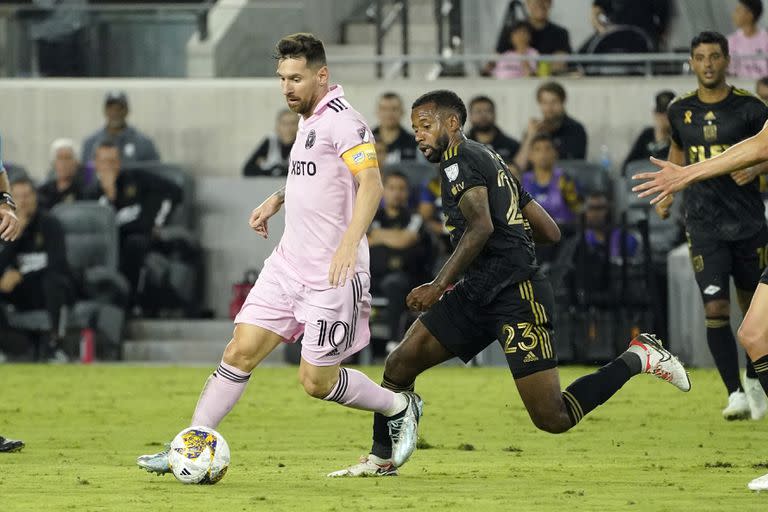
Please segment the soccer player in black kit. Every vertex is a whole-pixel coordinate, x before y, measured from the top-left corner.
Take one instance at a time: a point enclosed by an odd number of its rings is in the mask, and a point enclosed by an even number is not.
[[[763,418],[768,410],[768,402],[748,357],[744,386],[740,381],[737,348],[729,319],[730,306],[729,279],[733,276],[740,307],[745,313],[768,260],[768,231],[757,176],[766,165],[758,166],[694,184],[684,194],[685,221],[693,268],[703,301],[705,310],[708,346],[729,396],[727,406],[722,412],[726,420]],[[679,165],[690,165],[718,155],[731,146],[758,133],[768,119],[768,105],[751,93],[726,84],[726,73],[729,63],[728,42],[724,36],[715,32],[702,32],[691,42],[691,65],[698,78],[698,88],[673,100],[668,109],[672,141],[668,160]]]
[[[382,386],[395,390],[413,390],[415,378],[424,371],[456,356],[467,362],[495,340],[500,342],[522,400],[534,424],[542,430],[552,433],[565,432],[577,424],[584,416],[607,400],[633,376],[640,373],[653,374],[686,392],[691,388],[688,376],[681,364],[653,335],[643,334],[632,340],[628,349],[615,360],[591,374],[578,379],[561,392],[552,329],[553,290],[536,263],[534,242],[554,243],[561,237],[558,227],[548,214],[522,188],[501,157],[481,144],[467,139],[462,130],[466,117],[466,109],[460,98],[450,90],[436,90],[422,96],[413,103],[411,118],[416,140],[421,151],[430,162],[440,163],[442,199],[454,251],[434,280],[412,290],[405,301],[410,309],[425,312],[409,329],[403,340],[386,360]],[[396,476],[398,469],[392,462],[391,444],[388,440],[387,424],[398,419],[377,414],[374,418],[372,451],[358,463],[328,476]]]

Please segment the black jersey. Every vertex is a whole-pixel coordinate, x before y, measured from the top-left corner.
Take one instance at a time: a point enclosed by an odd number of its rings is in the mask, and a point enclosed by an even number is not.
[[[768,106],[761,100],[747,91],[733,88],[727,97],[718,103],[703,103],[695,91],[677,98],[668,106],[668,114],[671,125],[672,139],[685,153],[686,164],[692,164],[718,155],[731,146],[758,133],[768,119]],[[745,186],[739,186],[728,174],[693,184],[684,193],[684,205],[688,232],[704,233],[713,238],[728,240],[744,239],[753,235],[765,225],[764,207],[759,190],[758,179]]]
[[[489,204],[494,230],[482,251],[468,267],[464,273],[465,289],[472,300],[481,304],[488,304],[505,286],[529,279],[538,269],[530,228],[521,211],[531,200],[531,196],[525,191],[499,155],[478,142],[466,140],[444,152],[440,165],[441,175],[441,194],[447,229],[454,249],[459,242],[467,226],[466,220],[459,207],[463,194],[475,187],[487,187]]]

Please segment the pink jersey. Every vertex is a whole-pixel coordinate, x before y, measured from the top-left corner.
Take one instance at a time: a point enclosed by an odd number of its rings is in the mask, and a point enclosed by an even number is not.
[[[768,54],[768,34],[765,29],[759,28],[757,32],[751,37],[747,37],[741,29],[728,36],[728,40],[731,59],[731,63],[729,69],[730,74],[740,77],[749,78],[759,78],[768,74],[768,55],[764,58],[750,59],[741,59],[737,57],[740,55],[745,55]]]
[[[309,119],[300,118],[296,139],[291,150],[284,205],[286,214],[284,234],[269,260],[291,274],[297,281],[312,289],[321,290],[330,288],[328,275],[332,259],[344,234],[351,223],[358,185],[354,175],[364,169],[378,166],[371,132],[365,120],[344,98],[342,86],[334,85],[320,101]],[[367,239],[364,235],[358,247],[355,271],[369,274],[369,251]]]
[[[535,76],[537,71],[537,58],[539,55],[538,51],[530,47],[526,52],[524,60],[528,62],[529,66],[528,71],[525,67],[522,60],[518,60],[514,57],[521,55],[515,51],[511,50],[504,53],[497,59],[496,64],[491,75],[498,79],[504,79],[517,78],[531,76]]]

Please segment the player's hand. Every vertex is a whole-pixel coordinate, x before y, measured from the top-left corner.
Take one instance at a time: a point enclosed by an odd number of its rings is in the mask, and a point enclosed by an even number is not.
[[[433,281],[419,286],[411,291],[406,298],[406,304],[409,309],[413,311],[425,311],[438,301],[443,294],[444,290],[437,286]]]
[[[656,197],[651,200],[651,204],[657,204],[668,196],[684,189],[686,185],[686,174],[683,167],[676,164],[651,157],[650,161],[661,169],[656,172],[651,172],[639,173],[632,176],[632,180],[645,181],[631,189],[638,194],[638,197],[642,198],[657,194]]]
[[[350,242],[344,237],[339,245],[332,259],[328,277],[330,285],[335,288],[344,286],[347,280],[354,272],[359,242]]]
[[[13,210],[7,205],[0,205],[0,239],[6,242],[14,241],[18,236],[21,229],[21,223]]]
[[[526,133],[530,138],[542,131],[543,127],[543,121],[535,118],[530,118],[528,124]]]
[[[268,236],[268,219],[279,211],[281,203],[277,197],[273,195],[268,198],[259,206],[252,211],[249,220],[250,227],[259,235],[266,239]]]
[[[18,285],[23,279],[22,274],[18,270],[14,269],[8,269],[0,278],[0,292],[7,294],[12,292]]]
[[[760,173],[755,167],[748,168],[733,172],[730,176],[739,186],[743,186],[749,184],[757,178]]]
[[[667,219],[670,215],[670,209],[674,199],[674,195],[669,195],[659,202],[655,204],[655,210],[658,215],[662,220]]]

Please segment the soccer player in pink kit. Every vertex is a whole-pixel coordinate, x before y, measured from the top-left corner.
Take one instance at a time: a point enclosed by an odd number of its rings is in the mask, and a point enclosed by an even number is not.
[[[368,243],[365,234],[381,200],[382,186],[372,135],[363,117],[348,104],[339,85],[330,86],[323,43],[312,35],[299,33],[282,38],[276,46],[277,72],[289,108],[301,116],[296,140],[291,150],[289,175],[285,187],[267,198],[250,216],[249,225],[265,239],[268,235],[268,220],[285,204],[286,218],[284,235],[269,258],[236,319],[233,337],[225,349],[221,363],[205,384],[190,425],[216,428],[244,392],[252,370],[282,342],[294,342],[303,334],[299,378],[308,395],[361,410],[377,412],[388,417],[395,467],[404,463],[414,450],[422,401],[412,392],[397,393],[381,387],[357,370],[340,367],[342,361],[369,343],[370,283]],[[169,472],[167,451],[139,457],[137,463],[141,468],[160,474]]]

